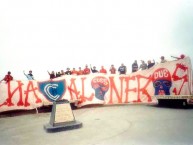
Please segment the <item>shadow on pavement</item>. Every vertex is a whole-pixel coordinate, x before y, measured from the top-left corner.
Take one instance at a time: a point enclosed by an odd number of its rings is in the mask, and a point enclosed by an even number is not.
[[[148,107],[162,108],[179,109],[193,109],[193,105],[187,105],[185,106],[178,102],[163,102],[165,103],[157,104],[116,104],[110,105],[96,104],[86,105],[80,108],[78,108],[73,104],[71,104],[72,111],[73,110],[85,108],[90,108],[107,107],[119,106],[136,105],[141,105],[145,106],[144,105]],[[0,118],[11,117],[25,115],[29,114],[44,113],[51,112],[52,110],[52,105],[48,105],[50,106],[44,106],[36,109],[28,110],[14,110],[2,112],[0,114]]]
[[[150,107],[163,108],[178,109],[193,109],[193,105],[188,104],[184,105],[182,103],[176,102],[171,102],[173,103],[169,102],[165,102],[160,104],[155,104],[151,105],[153,104],[149,105],[148,104],[146,105]]]

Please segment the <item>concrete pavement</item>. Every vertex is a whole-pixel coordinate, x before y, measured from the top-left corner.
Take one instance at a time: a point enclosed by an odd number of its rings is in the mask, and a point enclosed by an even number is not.
[[[48,124],[50,117],[50,112],[35,114],[25,114],[17,116],[9,117],[4,117],[0,118],[0,144],[3,145],[193,145],[193,108],[186,109],[176,108],[163,107],[159,107],[155,105],[133,105],[130,104],[126,105],[122,105],[99,107],[90,107],[73,110],[76,120],[82,122],[83,126],[82,128],[54,133],[47,133],[43,128],[44,124]]]

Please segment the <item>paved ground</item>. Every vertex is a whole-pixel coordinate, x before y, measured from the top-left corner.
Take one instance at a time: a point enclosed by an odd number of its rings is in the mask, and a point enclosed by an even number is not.
[[[186,109],[176,108],[163,107],[159,107],[155,105],[122,105],[118,106],[94,107],[84,108],[73,110],[76,120],[82,122],[83,126],[82,128],[54,133],[47,133],[42,127],[49,122],[50,116],[50,112],[41,113],[37,114],[33,113],[18,115],[19,116],[10,115],[13,117],[8,117],[5,115],[0,117],[0,144],[3,145],[193,145],[193,108]]]

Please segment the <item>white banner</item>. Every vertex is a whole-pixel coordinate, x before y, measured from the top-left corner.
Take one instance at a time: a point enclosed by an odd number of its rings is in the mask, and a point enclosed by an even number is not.
[[[40,82],[32,80],[28,81],[12,81],[8,83],[0,83],[0,112],[11,110],[32,109],[46,105],[52,104],[52,102],[61,99],[66,99],[70,101],[78,100],[78,105],[79,107],[90,104],[112,104],[135,103],[151,103],[156,102],[156,98],[152,97],[155,95],[191,95],[193,88],[191,61],[188,57],[187,58],[181,59],[177,61],[169,61],[165,63],[161,63],[156,65],[149,69],[133,73],[126,75],[107,75],[98,73],[94,74],[77,76],[73,75],[66,75],[62,77],[51,80],[47,80]]]

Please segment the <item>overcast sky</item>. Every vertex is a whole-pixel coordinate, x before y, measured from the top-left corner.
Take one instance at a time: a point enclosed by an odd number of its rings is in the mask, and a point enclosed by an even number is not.
[[[193,0],[0,0],[0,80],[10,70],[14,78],[18,80],[26,79],[23,74],[23,70],[27,72],[31,69],[36,79],[45,79],[49,78],[46,70],[55,71],[66,70],[67,67],[74,68],[83,67],[87,64],[91,64],[99,69],[102,64],[109,70],[110,65],[114,63],[117,68],[123,63],[128,67],[128,72],[130,72],[132,62],[136,59],[140,65],[140,59],[146,60],[153,59],[160,63],[160,56],[164,55],[168,60],[172,60],[171,55],[178,56],[181,54],[189,55],[193,61]]]

